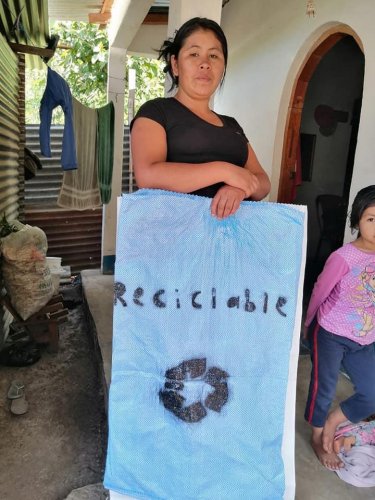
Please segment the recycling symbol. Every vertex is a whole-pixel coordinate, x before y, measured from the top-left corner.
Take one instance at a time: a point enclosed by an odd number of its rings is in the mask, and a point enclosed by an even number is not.
[[[219,413],[228,400],[229,395],[227,381],[229,374],[220,368],[214,367],[207,368],[206,358],[198,358],[184,361],[176,366],[166,370],[165,375],[166,380],[164,385],[164,389],[159,391],[159,397],[165,408],[170,411],[177,417],[182,420],[189,423],[195,423],[201,421],[207,414],[207,409],[214,411]],[[214,389],[203,400],[198,400],[186,406],[186,398],[181,394],[184,389],[184,382],[192,380],[201,380]]]

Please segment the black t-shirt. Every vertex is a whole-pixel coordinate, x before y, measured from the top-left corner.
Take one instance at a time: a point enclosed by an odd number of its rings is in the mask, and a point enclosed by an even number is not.
[[[167,140],[167,157],[166,161],[180,163],[202,163],[216,161],[228,162],[244,168],[248,157],[248,141],[241,127],[234,118],[218,114],[224,126],[216,126],[205,121],[191,111],[176,99],[172,98],[158,98],[147,102],[140,108],[131,124],[130,129],[137,118],[144,117],[154,120],[165,129]],[[214,197],[216,193],[223,183],[218,183],[190,193],[201,196]]]

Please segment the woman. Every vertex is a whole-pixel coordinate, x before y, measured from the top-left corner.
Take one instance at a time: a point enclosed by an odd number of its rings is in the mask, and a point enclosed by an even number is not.
[[[131,125],[131,144],[134,169],[137,183],[140,188],[155,188],[212,197],[211,214],[221,219],[234,214],[244,199],[261,200],[269,193],[270,183],[255,154],[238,123],[232,118],[215,113],[210,107],[210,100],[223,81],[227,64],[227,43],[223,31],[216,22],[203,18],[193,18],[180,27],[173,40],[166,40],[160,51],[160,56],[166,60],[166,69],[172,80],[172,88],[178,87],[174,97],[150,101],[141,107]]]
[[[147,102],[140,108],[131,125],[131,145],[134,170],[138,187],[161,189],[212,197],[211,213],[218,218],[225,218],[235,213],[244,199],[260,200],[266,196],[271,188],[269,180],[238,123],[233,118],[217,114],[210,109],[210,99],[223,81],[227,64],[227,42],[224,34],[217,22],[204,18],[195,18],[186,22],[176,33],[173,40],[166,40],[160,51],[160,56],[166,60],[166,69],[172,80],[172,88],[177,87],[176,96],[169,98],[160,98]],[[111,500],[123,500],[133,498],[111,491]]]

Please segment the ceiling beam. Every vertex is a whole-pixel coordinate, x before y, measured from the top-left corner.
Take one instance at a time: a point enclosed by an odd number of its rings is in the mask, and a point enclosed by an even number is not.
[[[111,18],[111,11],[112,5],[114,0],[104,0],[100,13],[89,13],[89,22],[91,23],[103,25],[107,24]],[[148,12],[148,13],[141,24],[148,25],[168,25],[168,12]]]
[[[112,9],[112,19],[108,26],[108,34],[110,47],[113,47],[127,49],[137,33],[144,19],[152,6],[155,0],[123,0],[114,2]]]
[[[44,58],[48,58],[49,59],[53,57],[55,50],[53,49],[45,48],[41,48],[33,46],[21,44],[10,42],[8,42],[13,51],[17,53],[25,53],[35,55],[37,55]]]
[[[149,25],[167,25],[168,23],[168,13],[149,12],[144,19],[142,24]]]
[[[100,12],[103,13],[110,12],[113,4],[114,0],[104,0],[102,6],[102,7]]]
[[[89,13],[88,18],[89,16],[89,23],[107,24],[111,18],[111,14],[110,12],[106,12],[104,13]]]
[[[100,28],[104,28],[106,24],[110,21],[111,17],[111,11],[114,0],[103,0],[102,6],[99,13],[89,13],[88,15],[89,23],[98,24],[100,24]]]

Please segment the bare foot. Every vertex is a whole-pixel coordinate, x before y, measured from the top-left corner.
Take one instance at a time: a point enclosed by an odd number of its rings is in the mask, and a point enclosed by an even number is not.
[[[335,453],[328,453],[324,450],[320,438],[318,441],[314,441],[314,439],[312,436],[311,443],[312,447],[317,457],[324,467],[331,470],[337,470],[345,465],[343,463]]]
[[[323,428],[322,435],[322,442],[323,450],[329,454],[333,453],[333,446],[334,438],[338,425],[346,421],[347,419],[343,413],[340,407],[339,407],[332,411],[329,415]]]

